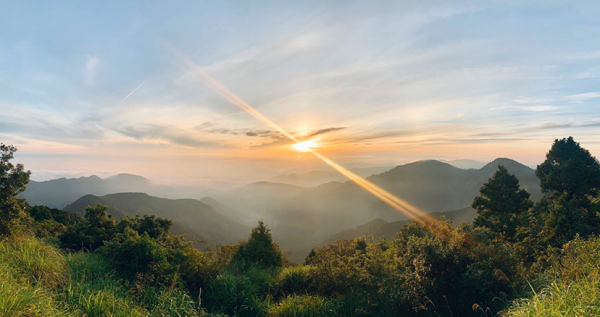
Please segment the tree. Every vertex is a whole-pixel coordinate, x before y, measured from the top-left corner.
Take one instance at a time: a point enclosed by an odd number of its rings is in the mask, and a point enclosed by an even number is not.
[[[569,137],[554,142],[543,163],[537,166],[536,174],[540,180],[542,189],[546,196],[543,202],[548,208],[536,217],[543,220],[539,236],[541,244],[559,247],[577,235],[584,237],[600,232],[600,219],[596,211],[598,207],[593,200],[600,190],[600,165],[595,157]]]
[[[536,168],[536,176],[540,179],[542,192],[560,195],[566,193],[568,199],[579,198],[589,195],[593,195],[597,194],[600,187],[600,165],[597,160],[585,149],[581,147],[579,143],[575,142],[572,137],[560,139],[556,139],[546,156],[546,160]]]
[[[498,170],[488,182],[484,184],[480,190],[480,195],[475,198],[471,206],[477,210],[478,215],[474,221],[475,225],[487,227],[493,232],[502,235],[506,240],[515,241],[519,225],[524,222],[527,212],[534,204],[529,200],[530,194],[525,190],[520,188],[519,181],[514,175],[510,174],[506,168],[500,165]]]
[[[97,204],[98,205],[85,207],[86,213],[83,220],[68,228],[67,231],[59,236],[61,247],[74,250],[85,248],[90,250],[94,250],[103,245],[105,241],[112,239],[117,232],[116,223],[111,216],[107,214],[108,206]]]
[[[232,261],[244,267],[248,267],[252,265],[267,268],[272,268],[281,267],[283,264],[283,259],[282,254],[278,245],[274,243],[270,231],[262,221],[259,221],[258,226],[252,229],[250,236],[247,242],[242,243],[239,247]]]
[[[10,234],[12,226],[22,219],[26,217],[24,210],[24,202],[16,198],[17,195],[24,191],[29,181],[30,171],[25,171],[22,164],[13,165],[10,161],[17,149],[13,146],[0,143],[0,231],[0,235]]]

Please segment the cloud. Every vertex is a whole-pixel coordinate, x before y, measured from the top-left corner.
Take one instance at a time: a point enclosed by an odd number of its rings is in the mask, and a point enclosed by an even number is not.
[[[600,91],[596,91],[598,92],[590,92],[578,94],[571,95],[567,96],[567,100],[568,99],[576,101],[583,101],[593,99],[600,98]]]
[[[87,59],[85,67],[86,84],[90,85],[94,83],[95,77],[97,70],[97,69],[100,64],[100,60],[98,57],[94,56],[88,56]]]
[[[533,106],[510,106],[494,107],[489,109],[492,110],[513,109],[521,110],[537,112],[554,111],[558,110],[559,108],[560,107],[549,105],[535,105]]]
[[[142,128],[138,128],[131,126],[127,126],[121,129],[117,129],[116,131],[126,136],[131,137],[137,140],[153,139],[158,140],[165,140],[173,144],[197,148],[214,147],[222,147],[223,145],[210,141],[200,140],[189,136],[184,132],[171,127],[156,125],[148,125]]]

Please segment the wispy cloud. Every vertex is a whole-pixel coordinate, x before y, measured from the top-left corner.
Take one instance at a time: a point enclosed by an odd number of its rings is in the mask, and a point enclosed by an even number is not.
[[[88,56],[87,59],[85,66],[85,73],[86,83],[90,85],[94,83],[97,70],[100,64],[100,59],[96,56]]]
[[[538,112],[555,111],[559,109],[559,107],[550,105],[533,105],[529,106],[508,106],[496,107],[490,108],[490,110],[494,110],[513,109],[529,111]]]

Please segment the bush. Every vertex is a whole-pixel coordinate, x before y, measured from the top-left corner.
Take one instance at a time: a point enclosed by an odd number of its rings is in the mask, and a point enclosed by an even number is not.
[[[280,302],[270,307],[268,311],[268,316],[273,317],[315,317],[338,316],[334,303],[327,299],[319,296],[307,295],[293,295],[286,298]]]
[[[79,312],[79,315],[92,316],[113,316],[132,317],[145,315],[143,307],[140,304],[136,303],[134,299],[117,279],[110,267],[109,263],[98,254],[84,253],[81,252],[67,255],[67,261],[73,273],[70,284],[58,293],[58,297],[63,303],[67,305],[70,311]]]
[[[275,282],[276,284],[276,294],[283,296],[294,294],[302,294],[315,291],[317,281],[314,280],[315,273],[314,275],[315,267],[308,265],[300,265],[302,266],[289,267],[283,268],[279,273]]]
[[[146,233],[140,235],[135,231],[130,229],[126,229],[125,233],[112,240],[108,241],[100,251],[109,261],[114,269],[128,279],[142,284],[142,287],[153,285],[170,286],[174,285],[177,279],[177,273],[178,267],[168,262],[167,257],[167,252],[164,247]]]
[[[272,272],[268,270],[257,268],[251,268],[242,275],[234,274],[230,272],[226,272],[210,282],[203,294],[203,304],[208,311],[237,316],[264,316],[267,312],[269,302],[269,298],[268,294],[271,288],[271,282],[274,276]]]

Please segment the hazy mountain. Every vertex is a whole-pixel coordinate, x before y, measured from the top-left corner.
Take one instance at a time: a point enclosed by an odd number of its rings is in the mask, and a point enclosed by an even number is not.
[[[118,219],[124,216],[132,216],[147,214],[171,219],[173,223],[172,233],[183,234],[193,238],[197,237],[207,241],[207,246],[213,246],[220,243],[236,243],[241,239],[247,239],[250,229],[218,213],[209,205],[195,199],[167,199],[150,196],[144,193],[120,193],[101,196],[85,195],[63,209],[84,216],[86,206],[98,204],[104,204],[109,206],[109,213]]]
[[[141,176],[129,174],[119,174],[103,179],[96,176],[73,178],[63,178],[41,182],[31,181],[27,186],[27,190],[18,197],[24,198],[32,205],[45,205],[54,208],[63,208],[80,197],[88,194],[100,196],[109,194],[125,192],[143,192],[152,195],[165,198],[200,198],[215,191],[197,185],[181,186],[171,186],[156,184],[149,180]]]
[[[456,160],[452,160],[448,161],[442,160],[441,162],[447,163],[459,168],[464,169],[479,169],[486,165],[486,164],[487,163],[478,161],[467,159],[460,159]]]
[[[243,199],[235,195],[218,199],[239,210],[243,210],[246,219],[263,219],[272,229],[273,235],[281,244],[283,249],[299,255],[309,251],[311,246],[320,244],[331,236],[332,232],[338,232],[364,224],[373,219],[379,218],[388,222],[407,220],[406,216],[386,204],[354,183],[348,181],[343,183],[331,182],[312,188],[287,187],[283,184],[255,186]],[[501,158],[487,164],[479,169],[461,169],[446,163],[435,161],[421,161],[398,166],[386,172],[368,177],[367,179],[426,213],[460,210],[471,205],[481,186],[496,172],[498,165],[503,165],[520,179],[522,187],[530,192],[534,201],[541,198],[538,179],[534,176],[534,170],[513,160]]]
[[[338,240],[346,239],[348,240],[363,236],[367,237],[372,236],[376,241],[382,238],[393,239],[401,228],[413,222],[412,220],[406,220],[391,222],[386,221],[378,218],[364,224],[351,229],[348,229],[331,236],[325,243],[327,243]],[[454,211],[429,213],[431,214],[428,215],[436,219],[441,219],[442,216],[451,221],[455,226],[463,222],[471,222],[476,216],[476,211],[469,207],[467,207],[462,209]]]
[[[299,173],[283,174],[273,178],[269,181],[280,183],[284,183],[304,187],[314,187],[324,183],[328,183],[334,181],[342,182],[348,180],[337,171],[311,171],[304,173]],[[384,166],[380,167],[375,167],[355,168],[351,169],[352,172],[364,178],[376,174],[382,173],[393,168],[393,166]]]

